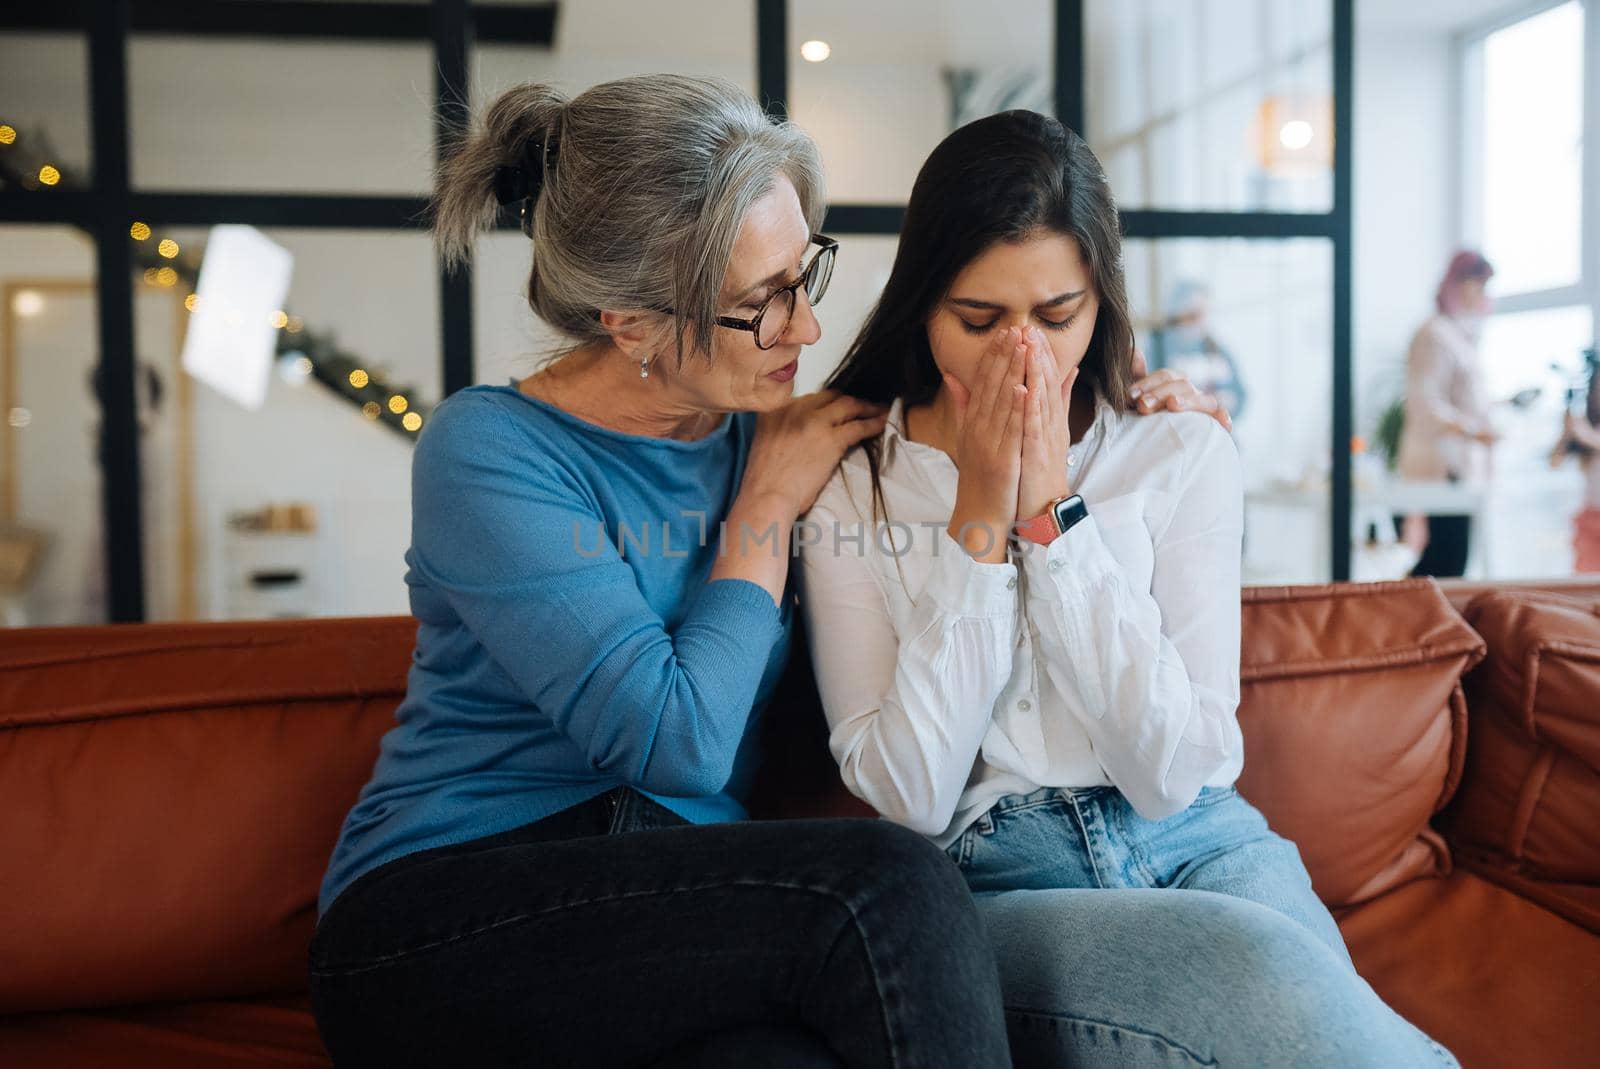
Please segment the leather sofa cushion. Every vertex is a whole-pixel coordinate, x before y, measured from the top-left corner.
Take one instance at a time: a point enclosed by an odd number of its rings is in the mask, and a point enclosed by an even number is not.
[[[1393,1009],[1450,1049],[1464,1067],[1491,1069],[1592,1065],[1600,1043],[1600,968],[1600,936],[1575,926],[1510,891],[1462,870],[1442,878],[1417,880],[1339,915],[1340,927],[1358,970]]]
[[[256,1069],[275,1066],[323,1069],[332,1064],[321,1042],[307,998],[303,995],[274,999],[163,1004],[92,1011],[71,1011],[0,1017],[0,1066],[62,1069]]]
[[[1450,851],[1429,821],[1449,800],[1461,776],[1466,741],[1466,714],[1460,682],[1463,672],[1483,656],[1483,641],[1452,608],[1430,579],[1375,584],[1249,589],[1244,593],[1240,718],[1245,740],[1245,764],[1239,788],[1264,814],[1274,829],[1298,845],[1319,895],[1334,908],[1370,899],[1408,880],[1450,871]]]

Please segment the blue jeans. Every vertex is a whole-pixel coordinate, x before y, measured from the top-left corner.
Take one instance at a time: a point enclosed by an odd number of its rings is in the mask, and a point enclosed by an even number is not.
[[[974,893],[999,965],[1013,1060],[1017,1066],[1456,1066],[1453,1056],[1386,1006],[1354,969],[1336,924],[1314,892],[1296,847],[1271,831],[1262,815],[1233,789],[1208,788],[1183,812],[1159,821],[1144,820],[1114,787],[1047,789],[1002,798],[947,849]]]

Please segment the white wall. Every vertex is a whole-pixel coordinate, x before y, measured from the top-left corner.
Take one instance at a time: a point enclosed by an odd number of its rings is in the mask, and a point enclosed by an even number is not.
[[[1455,132],[1453,49],[1448,32],[1367,28],[1358,35],[1355,76],[1353,331],[1358,433],[1369,435],[1382,408],[1401,392],[1405,352],[1412,334],[1433,309],[1433,293],[1452,248]]]

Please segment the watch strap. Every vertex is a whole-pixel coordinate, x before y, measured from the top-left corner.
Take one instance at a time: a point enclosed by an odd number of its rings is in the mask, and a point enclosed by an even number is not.
[[[1048,508],[1045,512],[1026,521],[1018,523],[1015,528],[1018,535],[1038,544],[1045,545],[1058,536],[1060,532],[1056,525],[1055,515]]]
[[[1016,530],[1019,535],[1037,544],[1046,545],[1087,516],[1087,508],[1080,494],[1071,494],[1053,501],[1043,513],[1016,525]]]

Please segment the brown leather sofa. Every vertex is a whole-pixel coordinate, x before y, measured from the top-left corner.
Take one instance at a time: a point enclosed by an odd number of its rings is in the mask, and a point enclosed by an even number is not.
[[[305,955],[321,873],[342,817],[365,779],[403,687],[415,627],[409,617],[0,631],[0,1067],[327,1065],[305,997]],[[1387,584],[1249,590],[1244,597],[1243,721],[1249,754],[1241,788],[1301,848],[1320,894],[1336,911],[1359,968],[1394,1007],[1453,1049],[1468,1068],[1595,1065],[1600,1053],[1600,586],[1572,586],[1563,594],[1441,588],[1421,580]],[[769,762],[751,806],[758,817],[859,813],[828,759],[804,659],[800,657],[768,722]]]

